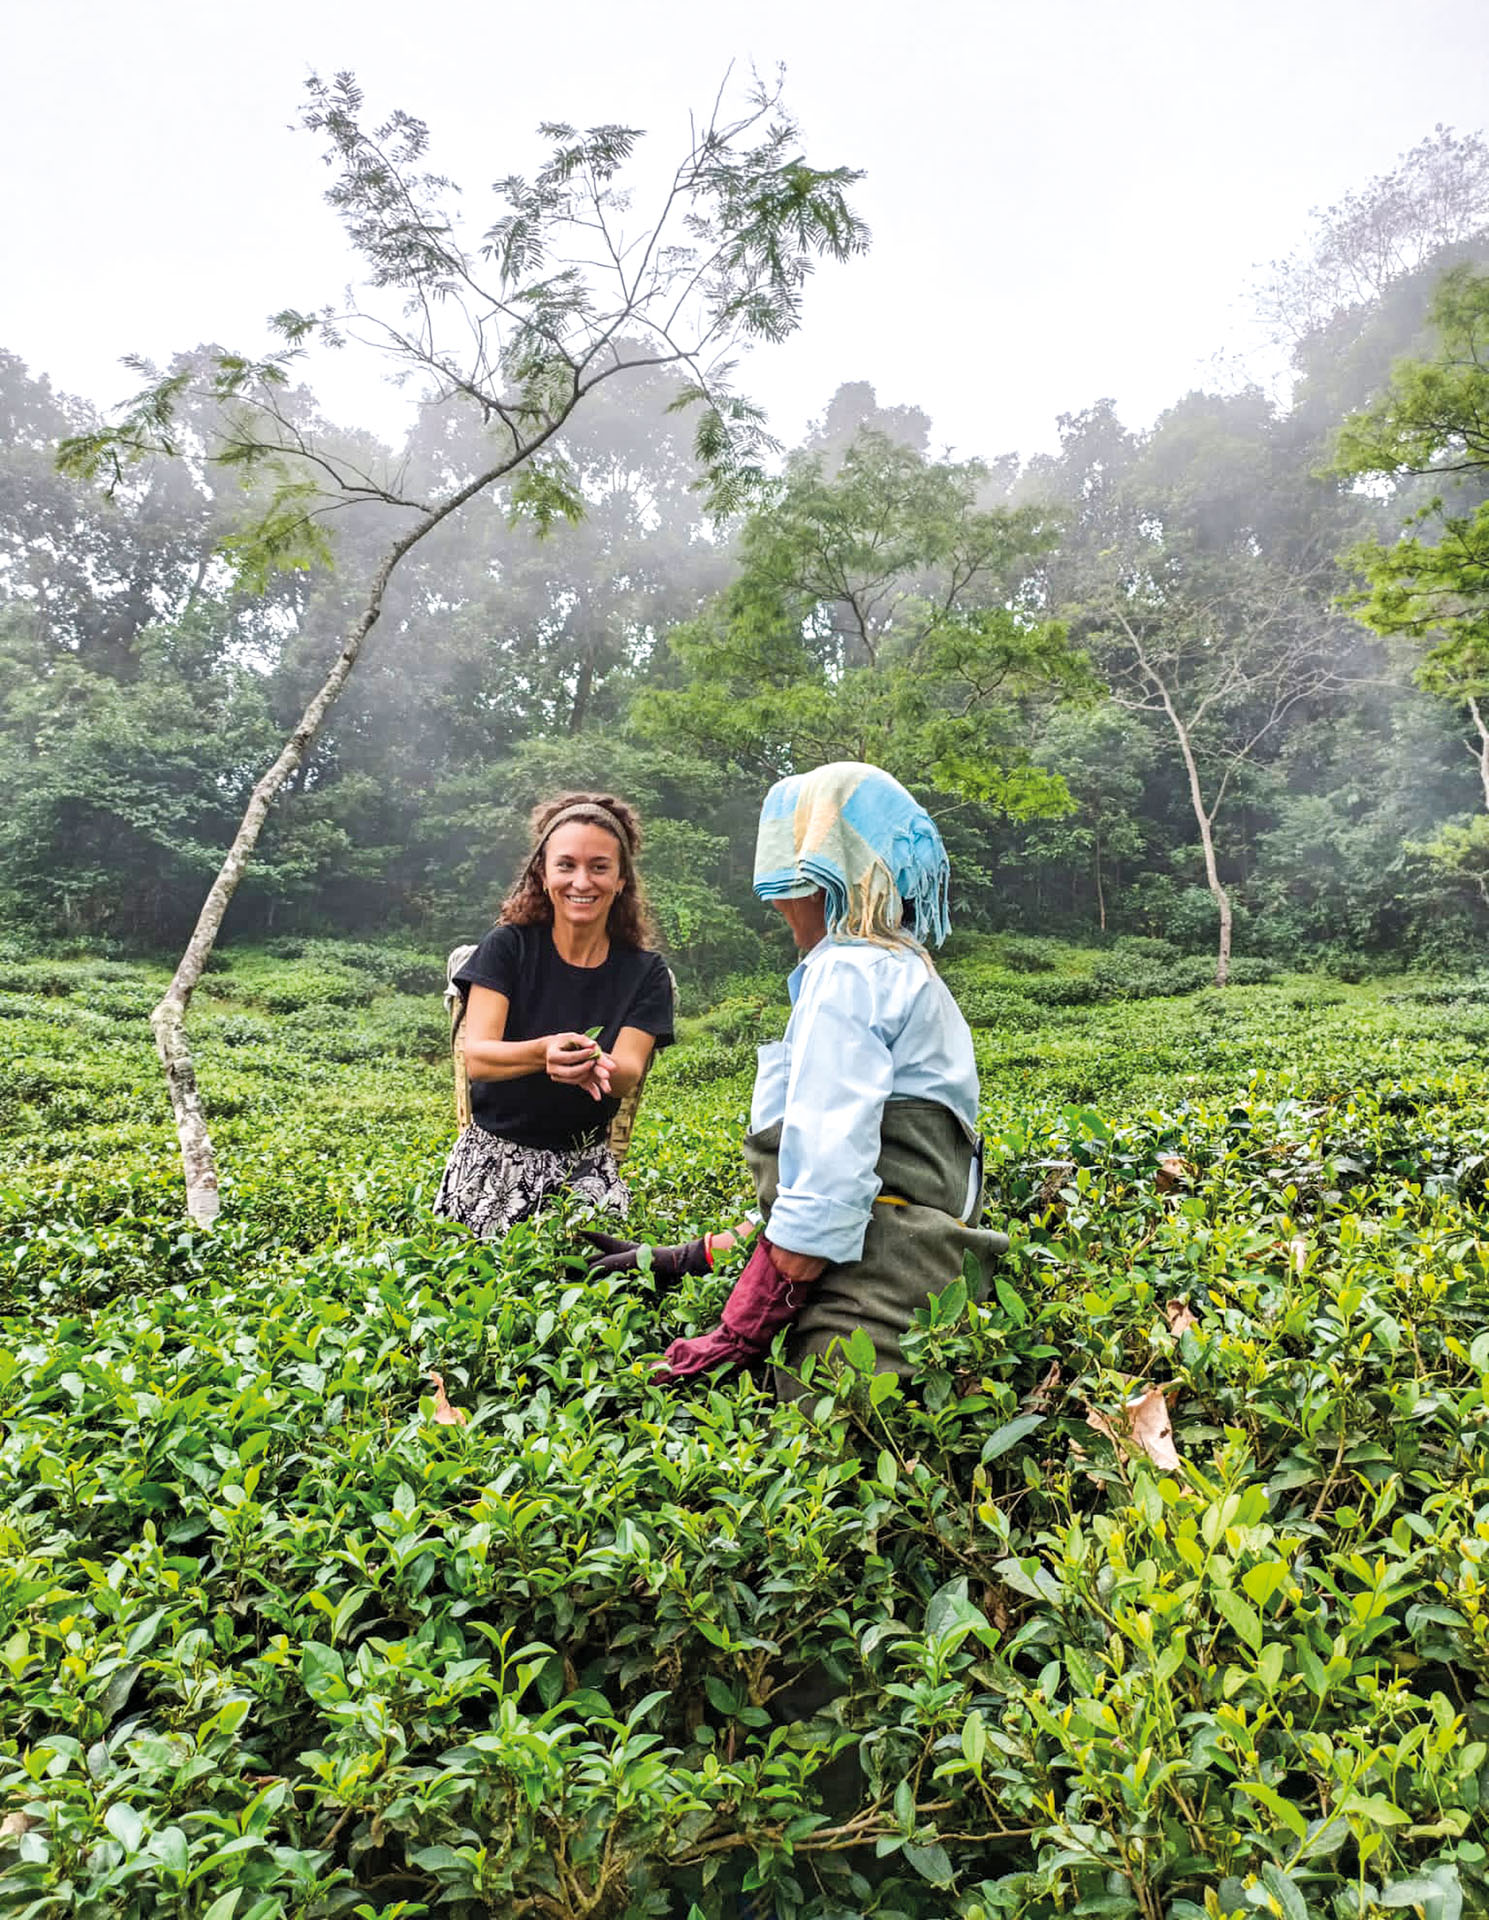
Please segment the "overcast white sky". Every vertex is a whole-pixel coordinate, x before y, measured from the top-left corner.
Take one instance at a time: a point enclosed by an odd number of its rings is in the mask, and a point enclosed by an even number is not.
[[[259,351],[267,312],[334,302],[353,269],[328,208],[316,143],[294,127],[306,73],[352,68],[376,111],[399,104],[431,123],[437,162],[479,207],[490,180],[532,160],[538,120],[623,120],[647,129],[659,155],[679,152],[689,109],[708,106],[729,63],[787,64],[787,97],[814,160],[866,168],[858,198],[876,236],[869,257],[818,277],[797,339],[757,355],[744,381],[789,441],[844,379],[869,379],[884,402],[920,404],[933,415],[938,443],[986,455],[1052,445],[1056,416],[1112,394],[1129,422],[1142,423],[1208,373],[1214,354],[1255,351],[1245,292],[1254,267],[1298,244],[1310,209],[1365,183],[1441,121],[1466,133],[1489,124],[1489,6],[1481,0],[760,0],[729,6],[671,0],[514,6],[509,0],[249,0],[10,0],[5,12],[5,110],[0,122],[0,343],[67,390],[112,403],[131,389],[118,359],[132,350],[159,359],[205,340]],[[394,434],[403,402],[343,368],[314,378],[333,415]]]

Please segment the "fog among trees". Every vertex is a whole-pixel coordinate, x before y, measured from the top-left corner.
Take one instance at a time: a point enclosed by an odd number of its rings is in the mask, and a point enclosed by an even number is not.
[[[426,535],[392,574],[356,670],[273,806],[228,913],[225,938],[401,931],[434,945],[477,936],[516,865],[534,798],[567,783],[613,787],[644,810],[652,902],[681,975],[699,987],[761,962],[764,934],[747,885],[760,792],[778,774],[842,756],[877,759],[911,785],[944,825],[962,925],[1162,938],[1198,953],[1308,957],[1340,965],[1455,961],[1480,950],[1489,924],[1489,454],[1482,437],[1489,358],[1489,146],[1442,129],[1316,222],[1311,248],[1263,273],[1254,297],[1294,357],[1291,393],[1189,391],[1141,430],[1100,402],[1064,416],[1058,454],[947,459],[958,425],[845,379],[805,439],[752,480],[759,440],[737,445],[728,488],[698,429],[699,375],[687,354],[659,354],[644,313],[622,313],[607,344],[628,370],[543,427],[548,497],[514,470]],[[493,362],[487,404],[438,379],[401,448],[325,418],[289,360],[274,399],[282,433],[337,467],[345,495],[317,548],[264,549],[283,473],[216,463],[234,414],[210,343],[155,376],[172,388],[172,447],[120,468],[114,487],[58,471],[58,444],[108,439],[99,412],[0,351],[0,922],[16,937],[170,950],[187,938],[252,792],[336,658],[388,542],[388,501],[435,498],[489,465],[502,402],[521,386],[515,363]],[[969,380],[1017,379],[1017,369],[968,364]]]

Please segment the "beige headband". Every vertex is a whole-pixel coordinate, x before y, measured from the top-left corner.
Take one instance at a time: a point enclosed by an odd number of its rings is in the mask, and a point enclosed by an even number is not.
[[[583,820],[590,824],[601,825],[617,838],[628,862],[631,857],[630,839],[619,819],[603,806],[593,802],[577,802],[563,809],[546,824],[534,850],[534,855],[540,852],[557,827],[575,820]]]

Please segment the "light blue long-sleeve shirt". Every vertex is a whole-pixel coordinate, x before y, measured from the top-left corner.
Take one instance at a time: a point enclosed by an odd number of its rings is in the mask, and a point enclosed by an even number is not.
[[[789,976],[792,1010],[783,1041],[760,1049],[750,1122],[753,1133],[780,1123],[779,1189],[770,1213],[768,1238],[788,1250],[842,1264],[859,1258],[872,1208],[881,1184],[876,1174],[883,1107],[888,1100],[919,1098],[945,1105],[975,1139],[978,1087],[972,1038],[965,1020],[943,981],[915,950],[825,939],[814,948]]]

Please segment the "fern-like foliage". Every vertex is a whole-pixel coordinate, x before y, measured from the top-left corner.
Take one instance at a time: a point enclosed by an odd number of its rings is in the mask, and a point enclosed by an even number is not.
[[[696,451],[712,511],[735,514],[760,495],[773,446],[759,408],[733,386],[740,349],[784,339],[800,322],[803,289],[818,259],[845,259],[867,246],[868,232],[848,200],[857,172],[811,165],[778,90],[754,85],[737,114],[695,126],[651,220],[637,220],[623,179],[642,134],[619,120],[581,129],[555,120],[539,129],[551,149],[532,177],[508,172],[495,184],[499,212],[466,235],[456,184],[429,166],[430,129],[403,109],[372,120],[354,76],[309,79],[302,124],[321,140],[331,180],[326,194],[364,268],[361,294],[339,312],[282,307],[269,320],[278,347],[260,357],[228,350],[166,373],[139,363],[146,383],[110,424],[65,442],[59,453],[65,470],[116,491],[136,464],[190,453],[237,473],[254,492],[255,522],[226,549],[244,584],[253,589],[277,570],[330,562],[334,513],[352,501],[390,507],[391,564],[423,533],[486,488],[506,484],[511,508],[544,531],[584,509],[562,455],[564,426],[597,385],[635,368],[677,367],[687,380],[683,405],[697,409]],[[362,467],[286,402],[298,361],[314,346],[371,354],[430,400],[477,408],[486,427],[484,465],[445,476],[441,491],[409,498],[392,466]],[[205,447],[184,444],[179,415],[189,398],[195,423],[205,402],[216,425]]]

